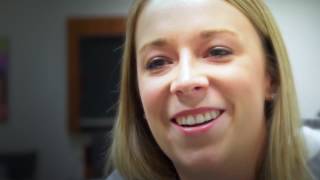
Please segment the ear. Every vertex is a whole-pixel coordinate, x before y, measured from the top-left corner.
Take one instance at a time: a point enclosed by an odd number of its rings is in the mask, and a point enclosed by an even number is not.
[[[272,79],[269,73],[266,73],[265,80],[265,100],[268,101],[272,101],[275,97],[276,93],[276,89]]]

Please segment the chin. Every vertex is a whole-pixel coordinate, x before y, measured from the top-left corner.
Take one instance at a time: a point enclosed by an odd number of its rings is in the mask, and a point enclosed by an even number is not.
[[[181,167],[184,169],[195,170],[199,169],[197,170],[213,169],[220,166],[224,161],[223,154],[219,153],[218,148],[208,148],[206,149],[192,150],[181,152],[173,159],[173,163],[174,163],[176,167]]]

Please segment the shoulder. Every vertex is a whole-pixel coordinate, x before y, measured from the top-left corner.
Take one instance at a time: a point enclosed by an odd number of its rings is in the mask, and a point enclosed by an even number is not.
[[[320,179],[320,131],[319,129],[315,129],[308,127],[303,127],[302,129],[304,136],[308,152],[309,157],[309,161],[308,163],[311,171],[314,176],[315,179]]]
[[[106,180],[124,180],[118,172],[119,171],[114,170],[116,171],[114,171],[108,176]]]
[[[312,158],[309,162],[309,165],[312,173],[315,177],[315,179],[320,179],[320,151],[319,151],[316,156]]]

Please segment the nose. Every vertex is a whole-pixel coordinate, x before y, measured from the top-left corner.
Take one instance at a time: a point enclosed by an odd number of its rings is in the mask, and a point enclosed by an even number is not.
[[[175,94],[180,100],[194,102],[200,102],[206,96],[208,87],[209,85],[208,79],[203,76],[194,76],[190,78],[183,80],[176,80],[173,82],[172,83],[170,89],[171,93]]]
[[[206,97],[209,85],[209,81],[206,75],[201,71],[200,67],[192,67],[191,60],[190,58],[185,58],[180,60],[180,67],[178,71],[177,76],[172,82],[170,86],[170,89],[171,93],[176,95],[179,99],[181,101],[184,103],[192,106],[200,102]]]

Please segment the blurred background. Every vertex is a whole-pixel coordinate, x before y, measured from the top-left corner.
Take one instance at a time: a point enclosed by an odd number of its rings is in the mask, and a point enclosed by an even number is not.
[[[102,179],[106,174],[104,169],[105,155],[109,142],[106,137],[113,123],[118,86],[119,61],[122,49],[124,25],[126,15],[132,0],[57,0],[53,1],[45,0],[30,0],[26,1],[8,0],[0,0],[0,176],[0,180],[5,179],[72,180],[93,179]],[[305,126],[303,130],[307,137],[307,143],[310,153],[311,164],[319,162],[320,156],[320,84],[319,75],[320,61],[319,57],[320,27],[320,1],[316,0],[301,1],[297,0],[266,0],[274,15],[279,25],[288,49],[292,65],[301,113]],[[313,172],[320,173],[320,165],[313,165]]]

